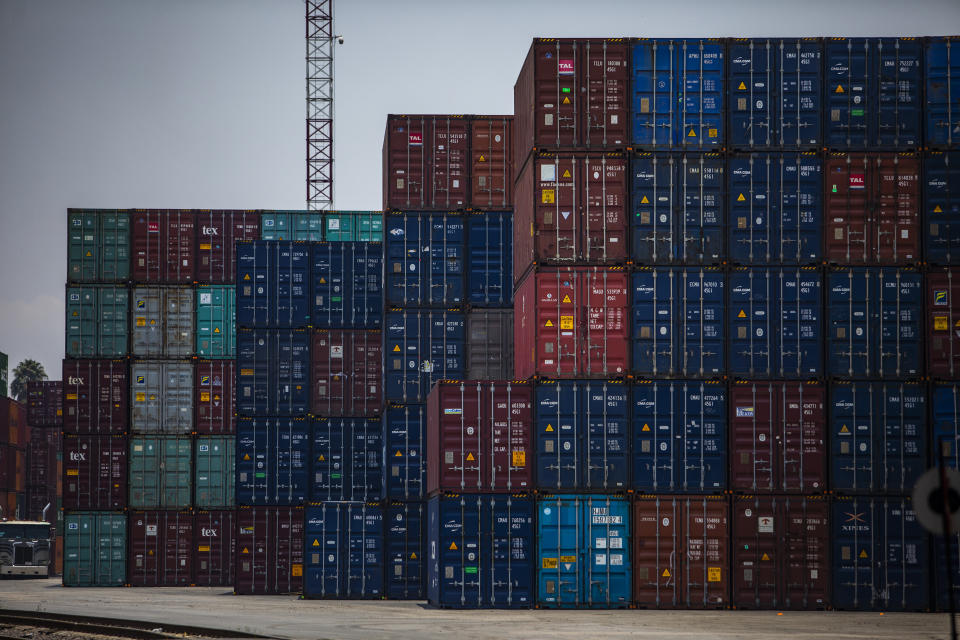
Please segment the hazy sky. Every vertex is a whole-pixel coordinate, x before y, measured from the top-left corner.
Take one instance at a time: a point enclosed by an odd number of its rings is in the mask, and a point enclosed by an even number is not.
[[[63,352],[66,215],[67,207],[147,208],[305,208],[305,15],[303,0],[0,0],[0,350],[10,355],[11,368],[25,356],[41,360],[52,379],[58,379]],[[335,206],[344,209],[378,209],[381,200],[381,149],[386,113],[512,113],[512,86],[533,36],[793,36],[946,35],[960,33],[959,0],[794,0],[697,1],[693,0],[553,1],[501,0],[337,0],[334,27],[346,40],[336,51]]]

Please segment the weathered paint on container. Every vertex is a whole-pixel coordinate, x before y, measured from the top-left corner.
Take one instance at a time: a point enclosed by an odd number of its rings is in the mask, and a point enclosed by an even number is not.
[[[129,301],[128,288],[121,286],[88,286],[82,287],[68,286],[66,292],[66,344],[65,353],[68,358],[107,358],[125,356],[128,352],[128,315]]]
[[[312,298],[311,323],[314,328],[336,328],[349,329],[378,328],[382,327],[383,305],[383,245],[378,242],[330,242],[311,246],[311,274]]]
[[[261,328],[301,328],[310,324],[310,254],[309,245],[302,243],[257,241],[237,245],[237,269],[236,320],[238,327]]]
[[[130,276],[130,212],[105,209],[72,209],[68,210],[68,273],[67,282],[126,282]]]
[[[127,477],[128,463],[127,438],[120,436],[65,435],[63,439],[63,508],[67,510],[119,510],[127,507]]]
[[[64,555],[63,585],[95,587],[122,586],[126,583],[127,537],[127,517],[125,513],[102,512],[89,512],[73,512],[65,514],[64,533],[63,537]]]
[[[196,586],[234,586],[234,568],[236,553],[236,539],[235,535],[236,513],[233,509],[214,511],[195,511],[194,536],[192,556],[193,560],[193,579]]]
[[[266,505],[297,506],[302,504],[309,494],[310,438],[310,422],[306,417],[264,418],[253,418],[241,416],[238,420],[236,442],[236,500],[238,505]]]
[[[501,209],[513,207],[512,188],[515,177],[513,162],[512,132],[514,116],[488,116],[473,116],[471,120],[471,189],[470,206],[475,209]]]
[[[923,202],[924,212],[923,245],[925,261],[930,264],[944,266],[960,263],[960,152],[950,151],[946,152],[930,151],[923,155]],[[958,108],[956,118],[960,121],[960,108]],[[956,57],[960,63],[960,56]]]
[[[324,235],[323,240],[327,242],[383,242],[383,211],[323,211],[324,227]]]
[[[241,414],[262,416],[307,414],[310,406],[310,332],[303,329],[257,330],[239,329],[237,340],[237,411]]]
[[[260,215],[260,240],[285,241],[318,242],[324,240],[324,220],[322,212],[310,212],[302,211],[262,211]]]
[[[235,504],[235,436],[200,436],[195,439],[194,487],[195,495],[192,506],[199,509],[214,509],[233,508]]]
[[[72,434],[123,433],[128,429],[128,363],[124,360],[64,360],[62,370],[63,398],[63,432]]]
[[[236,268],[236,242],[246,242],[260,239],[260,215],[257,211],[223,210],[203,210],[194,212],[196,231],[196,281],[205,284],[231,284],[235,282]]]
[[[474,211],[466,216],[466,302],[474,308],[481,307],[512,307],[513,297],[512,249],[513,243],[513,214],[509,211]]]
[[[200,285],[196,291],[196,316],[195,325],[196,329],[195,350],[198,357],[207,359],[218,358],[234,358],[236,337],[235,310],[236,287],[232,286],[210,286]]]
[[[312,397],[311,414],[318,416],[375,416],[381,414],[383,395],[382,331],[378,330],[334,330],[320,329],[312,332],[311,343],[311,375]]]
[[[379,502],[322,502],[309,504],[304,510],[305,520],[303,597],[310,598],[353,599],[378,599],[384,596],[384,547],[383,508]]]
[[[425,569],[427,562],[425,554],[425,545],[427,518],[426,504],[422,501],[405,502],[394,501],[384,503],[384,527],[385,531],[384,544],[385,578],[384,593],[387,598],[401,600],[425,600]]]
[[[384,493],[388,498],[407,501],[421,499],[426,496],[425,486],[426,478],[425,435],[427,410],[425,404],[388,404],[385,410],[383,419],[384,429],[384,456],[385,464]]]
[[[923,108],[925,115],[925,142],[928,147],[948,148],[960,141],[957,131],[960,126],[960,96],[955,88],[960,79],[960,56],[953,50],[960,41],[956,36],[947,36],[926,39],[924,56],[925,102]]]
[[[136,509],[162,509],[173,510],[189,508],[192,504],[193,474],[193,443],[191,438],[186,436],[170,436],[148,437],[135,436],[130,438],[130,449],[128,483],[129,493],[129,507]]]
[[[132,354],[141,357],[185,358],[194,354],[194,291],[187,287],[137,287],[132,290],[132,305],[131,334]]]
[[[394,309],[387,313],[385,318],[384,351],[385,401],[403,403],[425,402],[430,389],[436,381],[448,379],[464,379],[466,345],[465,314],[457,310]]]
[[[235,594],[279,594],[300,593],[302,589],[303,573],[304,509],[300,507],[241,507],[237,510],[236,565]]]
[[[131,365],[130,380],[131,432],[146,434],[191,434],[194,430],[194,410],[193,406],[194,386],[194,365],[188,361],[170,361],[162,362],[134,361]]]
[[[28,424],[34,427],[53,426],[60,426],[62,421],[63,386],[61,380],[51,381],[40,380],[27,382],[26,389],[27,400],[25,404],[27,409],[26,417]]]
[[[450,211],[462,209],[468,205],[470,182],[470,121],[468,117],[453,115],[391,115],[387,116],[383,147],[383,210],[437,210]]]
[[[928,375],[938,378],[954,379],[960,377],[960,271],[945,269],[929,270],[925,276],[927,291],[926,343],[928,347],[927,368]]]
[[[458,213],[395,212],[386,214],[385,271],[385,299],[388,304],[411,307],[456,306],[464,303],[466,234],[465,217]]]
[[[61,434],[58,428],[42,428],[32,427],[30,440],[26,446],[26,457],[27,465],[25,483],[28,509],[25,515],[27,520],[44,520],[43,515],[44,508],[49,504],[51,508],[48,518],[52,522],[58,522],[58,503],[62,493]],[[0,486],[5,484],[0,476]]]
[[[235,391],[236,380],[235,375],[235,360],[197,360],[194,374],[194,383],[193,404],[195,409],[194,429],[198,434],[213,435],[234,433],[236,424]]]
[[[383,475],[384,453],[382,423],[380,418],[315,417],[312,422],[311,433],[311,451],[309,495],[311,501],[363,501],[380,498],[383,487]]]
[[[139,283],[192,283],[195,278],[195,224],[194,211],[181,210],[139,209],[131,212],[131,238],[132,256],[131,279]]]
[[[485,309],[473,308],[466,313],[466,369],[465,378],[473,380],[514,379],[514,317],[512,309]]]
[[[153,587],[172,586],[188,586],[192,584],[194,525],[193,514],[187,511],[135,511],[130,513],[128,535],[129,544],[128,583],[133,586]]]

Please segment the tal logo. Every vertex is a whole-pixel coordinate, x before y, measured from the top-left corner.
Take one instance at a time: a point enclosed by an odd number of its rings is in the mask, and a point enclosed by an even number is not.
[[[574,60],[570,59],[559,59],[558,62],[558,73],[561,75],[574,75]]]
[[[849,188],[852,189],[861,189],[861,190],[865,188],[865,184],[864,173],[857,174],[851,173],[849,179]]]
[[[150,221],[147,226],[148,228],[148,232],[151,233],[158,233],[159,231],[159,224],[158,222]]]
[[[408,138],[408,144],[422,146],[423,142],[423,137],[422,132],[410,132]]]
[[[217,530],[214,528],[202,528],[201,533],[202,537],[217,537]]]
[[[211,226],[202,226],[202,234],[208,236],[218,236],[218,228]]]
[[[68,384],[73,385],[83,385],[84,381],[82,377],[75,377],[72,376],[68,377]]]

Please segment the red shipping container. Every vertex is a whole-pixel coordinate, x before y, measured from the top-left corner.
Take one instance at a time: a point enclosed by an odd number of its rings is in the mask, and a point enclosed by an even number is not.
[[[33,428],[27,452],[27,479],[26,486],[28,509],[28,516],[32,519],[41,520],[44,509],[49,503],[48,518],[56,515],[60,481],[58,458],[59,460],[61,434],[59,429],[43,428]]]
[[[538,38],[533,41],[514,88],[515,138],[515,167],[520,170],[532,149],[559,149],[580,148],[622,150],[628,145],[630,120],[628,111],[631,49],[624,39],[585,39],[575,40]]]
[[[0,492],[13,491],[15,480],[13,474],[15,474],[15,454],[16,448],[12,445],[4,443],[0,443]]]
[[[273,594],[298,593],[302,590],[303,572],[304,516],[302,507],[240,507],[237,512],[237,529],[236,546],[237,550],[235,592],[239,594]]]
[[[729,602],[728,568],[730,536],[728,521],[728,499],[721,496],[638,496],[633,505],[633,550],[634,602],[641,608],[724,608]]]
[[[829,555],[830,528],[829,523],[829,505],[823,496],[741,496],[733,498],[733,557],[732,602],[735,607],[754,609],[824,609],[828,607],[831,578]]]
[[[193,583],[198,586],[234,586],[235,536],[235,513],[232,509],[220,511],[195,511],[193,559]]]
[[[466,208],[468,203],[471,134],[469,117],[460,115],[388,115],[383,150],[383,205],[385,210],[457,210]]]
[[[24,405],[8,397],[0,397],[0,443],[8,443],[20,447],[25,446],[29,439],[29,430],[26,417],[26,409]]]
[[[132,217],[132,264],[131,273],[133,281],[143,283],[190,283],[194,281],[195,271],[194,247],[195,243],[195,225],[194,212],[189,210],[136,210]]]
[[[257,211],[204,210],[195,212],[196,240],[195,254],[196,258],[196,281],[206,284],[229,284],[235,282],[235,242],[260,240],[260,215]]]
[[[61,423],[62,411],[62,386],[61,381],[32,381],[27,384],[27,423],[32,426],[40,427],[51,426],[59,427]]]
[[[427,397],[427,494],[443,491],[465,493],[526,491],[533,489],[533,434],[532,390],[529,384],[521,381],[466,381],[462,382],[438,382]]]
[[[235,433],[236,426],[235,399],[235,360],[199,360],[196,364],[194,383],[195,430],[198,434],[209,435],[218,435]]]
[[[69,510],[117,510],[126,507],[127,489],[127,439],[122,436],[65,435],[63,439],[63,508]]]
[[[129,553],[127,570],[129,583],[133,586],[189,586],[192,582],[191,574],[193,565],[192,558],[194,519],[190,512],[167,511],[132,511],[130,515],[128,525]]]
[[[940,378],[953,379],[960,378],[960,269],[941,269],[928,272],[926,276],[927,288],[927,306],[928,310],[927,331],[928,356],[927,371],[929,375]]]
[[[824,216],[825,256],[829,262],[847,265],[896,265],[917,263],[920,257],[920,159],[913,153],[832,153],[826,159]]]
[[[63,432],[73,434],[117,434],[125,432],[128,427],[128,399],[129,395],[128,364],[126,360],[63,360]]]
[[[382,383],[383,379],[382,334],[381,330],[315,330],[313,334],[311,355],[312,413],[317,416],[378,416],[382,409]]]
[[[505,210],[513,207],[512,195],[515,178],[512,160],[512,116],[473,116],[471,124],[471,184],[470,207],[474,209],[487,210]]]
[[[527,379],[533,376],[564,378],[586,377],[595,378],[619,377],[627,374],[629,349],[628,336],[630,312],[628,290],[629,276],[618,268],[576,267],[546,268],[530,273],[516,288],[514,309],[515,373],[518,378]]]

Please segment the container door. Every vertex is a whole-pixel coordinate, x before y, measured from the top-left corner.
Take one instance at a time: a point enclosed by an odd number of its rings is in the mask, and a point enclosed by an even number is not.
[[[736,606],[755,609],[769,609],[781,606],[778,584],[781,580],[781,538],[785,533],[782,510],[778,512],[778,498],[757,498],[737,498],[734,503],[734,517],[736,558],[734,562],[735,580],[733,601]]]
[[[341,595],[347,599],[379,597],[383,595],[384,550],[383,541],[383,515],[381,507],[376,504],[354,503],[347,506],[346,513],[347,520],[341,534],[347,547],[343,571],[348,580],[344,591]]]
[[[877,480],[884,494],[910,495],[914,485],[927,468],[927,427],[926,392],[922,385],[914,382],[887,382],[878,384],[879,415],[875,418],[879,421],[874,424],[875,450],[883,452],[883,464],[879,471],[881,475]]]
[[[638,264],[670,264],[674,262],[675,233],[674,197],[677,173],[674,155],[646,153],[638,153],[631,160],[631,223],[633,240],[631,256]]]
[[[577,319],[577,329],[584,334],[580,347],[581,351],[579,361],[580,367],[577,372],[592,376],[601,375],[618,376],[626,374],[628,370],[627,338],[629,327],[628,313],[629,307],[628,291],[629,281],[627,275],[619,271],[588,271],[581,279],[582,292],[575,301],[579,300],[581,305],[574,308],[577,314],[583,313],[582,319]],[[564,315],[561,309],[561,334],[563,334]]]
[[[583,385],[582,405],[586,410],[579,431],[585,436],[580,448],[585,459],[582,465],[581,485],[585,490],[602,491],[625,491],[628,487],[628,460],[629,442],[627,413],[628,409],[627,389],[625,385],[615,383],[586,381]]]
[[[724,343],[725,336],[724,317],[724,274],[718,270],[706,270],[686,269],[681,271],[679,310],[682,326],[682,354],[680,362],[680,371],[686,375],[701,377],[708,377],[720,374],[725,370]]]
[[[823,609],[829,606],[830,577],[829,546],[830,535],[829,522],[829,506],[824,499],[804,498],[786,498],[782,503],[782,529],[786,531],[782,538],[783,556],[781,587],[782,591],[781,600],[788,609]]]
[[[579,391],[577,381],[545,381],[536,386],[537,409],[536,413],[537,463],[537,487],[546,490],[572,490],[579,485],[580,473],[578,468],[580,440],[577,427],[583,412],[582,395]]]
[[[777,302],[774,298],[780,279],[774,270],[763,268],[732,271],[729,275],[730,299],[729,315],[730,325],[729,370],[731,374],[749,379],[773,376],[773,360],[776,349],[774,343],[779,332],[787,330],[785,326],[770,326],[782,319],[771,313]]]
[[[686,471],[677,467],[680,452],[684,450],[683,436],[685,425],[676,411],[683,405],[677,396],[682,390],[681,384],[672,382],[641,380],[633,387],[633,427],[634,431],[633,454],[633,485],[636,490],[656,493],[676,491],[683,485]]]
[[[683,510],[683,541],[686,548],[680,552],[684,565],[681,579],[685,586],[683,591],[685,604],[690,607],[719,608],[727,604],[728,595],[728,579],[727,569],[729,565],[730,535],[728,521],[728,503],[724,498],[689,498],[681,503]]]
[[[779,41],[777,67],[779,75],[777,104],[775,108],[779,121],[776,125],[778,145],[799,148],[815,148],[821,144],[821,89],[822,85],[821,62],[821,44],[814,38]]]
[[[483,437],[486,453],[482,457],[484,469],[484,485],[488,491],[524,491],[533,488],[531,469],[528,460],[528,451],[532,458],[531,444],[532,414],[532,392],[528,385],[508,383],[504,384],[489,383],[485,390],[481,411],[483,422]]]
[[[929,272],[926,277],[927,284],[928,316],[927,324],[928,346],[928,374],[942,378],[954,378],[960,375],[960,278],[954,270],[944,270]]]
[[[345,551],[342,547],[340,533],[346,525],[346,514],[340,512],[346,505],[335,503],[305,507],[305,530],[304,559],[306,567],[304,578],[304,596],[317,598],[334,597],[342,595],[340,560]]]
[[[828,373],[848,377],[857,377],[868,375],[870,371],[871,323],[872,308],[870,300],[876,300],[876,295],[872,295],[875,288],[867,270],[849,268],[830,272],[828,276],[829,296],[827,305],[828,321]]]
[[[583,252],[582,241],[583,234],[580,205],[582,197],[578,189],[583,180],[578,173],[585,168],[580,166],[579,157],[573,154],[558,155],[536,158],[534,166],[534,225],[537,232],[535,238],[535,255],[539,261],[554,264],[573,263],[579,259]]]
[[[675,130],[675,143],[687,148],[707,149],[719,147],[724,142],[724,44],[714,40],[685,40],[679,42],[674,52],[678,57],[676,68],[680,70],[680,75],[674,78],[679,108]]]
[[[779,455],[782,459],[777,472],[777,484],[782,492],[817,493],[826,489],[826,437],[825,390],[817,384],[792,383],[776,383],[774,387],[779,396],[777,400],[777,419],[779,423],[777,438],[780,448]]]
[[[495,608],[530,607],[533,603],[532,572],[534,555],[533,536],[533,502],[531,498],[506,495],[491,495],[480,498],[484,501],[484,531],[490,531],[489,547],[481,549],[481,553],[486,553],[485,565],[480,570],[489,574],[484,581],[485,600],[484,606]]]
[[[483,307],[503,306],[512,303],[512,249],[513,229],[511,213],[486,212],[467,216],[467,235],[466,239],[468,247],[467,294],[472,305]]]
[[[674,376],[678,371],[681,353],[680,337],[682,332],[679,304],[677,298],[679,283],[679,271],[675,269],[651,269],[634,273],[632,277],[633,352],[632,357],[632,369],[635,374],[655,376]]]
[[[960,56],[953,49],[957,39],[949,37],[929,39],[925,53],[926,102],[924,108],[926,115],[926,144],[940,147],[951,146],[958,140],[957,129],[960,124],[960,109],[956,106],[957,96],[952,89],[960,78]]]
[[[775,88],[774,79],[777,43],[769,40],[735,40],[729,47],[729,103],[731,127],[729,134],[729,143],[732,148],[743,149],[765,148],[771,146],[776,134],[773,113],[775,102],[772,95]]]
[[[925,258],[928,263],[936,265],[947,265],[960,263],[960,152],[926,152],[923,161],[923,195],[925,228],[923,233]],[[960,109],[958,109],[953,117],[960,125]],[[960,55],[954,55],[955,65],[960,66]],[[956,72],[956,77],[960,80],[960,68]]]
[[[574,375],[582,369],[579,359],[581,345],[578,336],[578,313],[582,307],[580,282],[581,274],[577,272],[558,272],[552,273],[538,273],[533,275],[536,279],[537,311],[537,342],[536,351],[539,359],[534,369],[545,374],[560,377]]]
[[[405,600],[410,599],[424,599],[424,568],[427,564],[424,555],[425,526],[427,522],[427,512],[423,502],[404,503],[395,501],[385,508],[385,525],[384,558],[386,566],[385,585],[385,594],[388,598]]]
[[[684,471],[681,477],[683,491],[716,492],[726,487],[727,461],[726,447],[727,415],[726,385],[719,382],[682,382],[682,391],[678,394],[679,406],[675,410],[682,418],[684,445],[682,450],[677,452],[679,457],[676,465]]]
[[[677,107],[674,79],[680,72],[676,65],[678,60],[674,53],[675,45],[673,41],[663,40],[641,40],[632,46],[632,66],[633,70],[632,85],[632,106],[633,122],[632,141],[637,145],[652,148],[668,148],[679,142],[679,137],[674,133],[675,120],[674,114]]]
[[[781,225],[780,210],[781,189],[778,180],[782,177],[783,156],[778,154],[750,155],[733,156],[729,159],[728,192],[727,200],[729,225],[728,254],[731,262],[735,264],[763,264],[776,261],[775,257],[782,256],[778,231]],[[731,86],[744,85],[745,80],[737,80],[731,77]],[[748,99],[733,97],[737,103]],[[783,198],[789,197],[783,192]],[[735,60],[733,52],[730,57]]]
[[[391,498],[406,500],[413,500],[424,497],[425,466],[422,462],[424,458],[424,432],[426,417],[426,411],[424,405],[400,405],[387,407],[384,414],[386,477],[385,481],[386,495]]]
[[[637,498],[634,503],[633,540],[634,601],[641,607],[654,608],[680,607],[682,594],[680,581],[682,577],[679,564],[682,560],[679,513],[681,507],[676,498]]]
[[[784,269],[781,273],[773,272],[778,276],[776,285],[779,293],[776,302],[779,318],[774,318],[774,322],[779,321],[779,331],[773,329],[778,349],[773,359],[774,368],[778,376],[800,379],[818,377],[823,373],[821,350],[822,346],[822,301],[820,272],[813,268],[799,269]]]
[[[831,436],[831,483],[834,490],[863,493],[873,490],[874,467],[881,452],[875,451],[873,428],[878,400],[874,398],[875,386],[869,383],[839,383],[834,385],[831,401],[832,405],[830,430]]]
[[[628,503],[622,499],[596,496],[591,496],[582,500],[584,538],[582,542],[583,562],[586,567],[585,582],[582,586],[588,606],[613,607],[625,607],[631,600],[631,584],[629,546],[630,535]]]
[[[538,501],[538,550],[540,557],[538,572],[538,601],[541,605],[556,607],[575,607],[584,603],[583,584],[585,577],[584,563],[586,559],[580,551],[583,538],[583,507],[581,499],[573,496],[559,496]]]
[[[593,264],[623,264],[628,255],[626,210],[627,204],[627,161],[622,155],[604,154],[599,156],[588,155],[583,158],[583,169],[579,173],[583,181],[579,200],[576,204],[576,214],[582,215],[583,235],[577,258]]]

